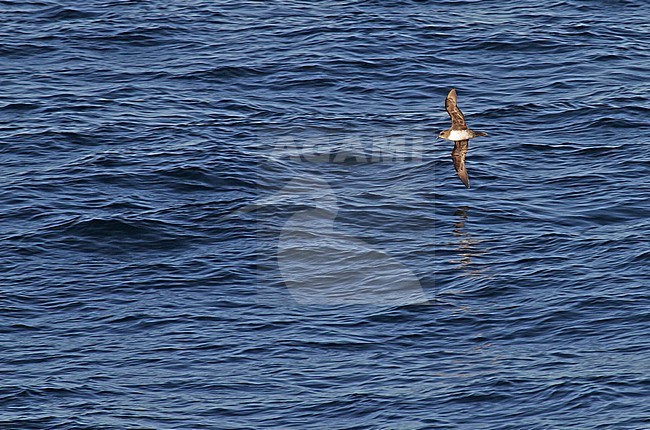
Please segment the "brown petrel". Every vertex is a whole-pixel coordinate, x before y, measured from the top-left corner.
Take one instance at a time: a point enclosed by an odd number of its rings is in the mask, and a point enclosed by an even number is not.
[[[452,122],[451,128],[440,132],[438,138],[454,141],[455,145],[451,155],[453,159],[455,169],[461,180],[468,189],[470,187],[468,175],[465,166],[465,160],[469,147],[469,140],[476,137],[487,136],[487,133],[468,129],[465,121],[465,117],[457,105],[457,95],[455,89],[451,89],[446,98],[445,106]]]

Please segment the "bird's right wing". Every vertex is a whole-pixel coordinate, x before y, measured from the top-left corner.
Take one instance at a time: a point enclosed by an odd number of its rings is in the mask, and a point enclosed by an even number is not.
[[[461,141],[456,141],[454,148],[451,154],[453,159],[455,169],[459,177],[466,187],[470,188],[468,174],[465,165],[466,154],[467,154],[469,147],[469,140],[463,140]]]
[[[467,129],[467,127],[464,116],[460,109],[457,106],[457,99],[456,90],[452,89],[448,94],[445,103],[445,107],[451,119],[452,123],[451,129],[458,130],[462,130]]]

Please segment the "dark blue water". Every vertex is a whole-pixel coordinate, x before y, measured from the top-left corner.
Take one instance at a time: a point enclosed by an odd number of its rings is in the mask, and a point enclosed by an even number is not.
[[[639,1],[547,1],[325,2],[100,1],[0,0],[0,273],[0,429],[650,429],[650,184],[650,3]],[[454,144],[434,138],[449,125],[443,98],[453,86],[470,127],[488,132],[490,137],[472,140],[467,162],[472,188],[466,190],[455,173],[449,154]]]

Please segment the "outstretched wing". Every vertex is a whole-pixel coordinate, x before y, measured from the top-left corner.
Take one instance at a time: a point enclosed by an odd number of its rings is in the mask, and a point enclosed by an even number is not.
[[[469,140],[463,140],[461,141],[455,141],[455,145],[453,150],[451,154],[453,159],[455,169],[459,177],[466,187],[470,188],[468,174],[465,165],[466,154],[467,154],[469,147]]]
[[[467,127],[464,116],[460,109],[457,106],[457,99],[456,90],[452,89],[448,94],[445,103],[445,107],[451,119],[452,123],[451,130],[462,130],[467,129]]]

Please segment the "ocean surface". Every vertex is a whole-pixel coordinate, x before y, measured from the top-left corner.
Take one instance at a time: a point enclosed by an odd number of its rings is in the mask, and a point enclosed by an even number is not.
[[[620,0],[404,1],[108,1],[0,0],[0,430],[53,429],[513,429],[650,429],[650,2]],[[472,188],[466,189],[455,173],[450,155],[453,143],[435,137],[450,124],[443,101],[453,87],[470,127],[490,134],[471,141],[467,164]]]

